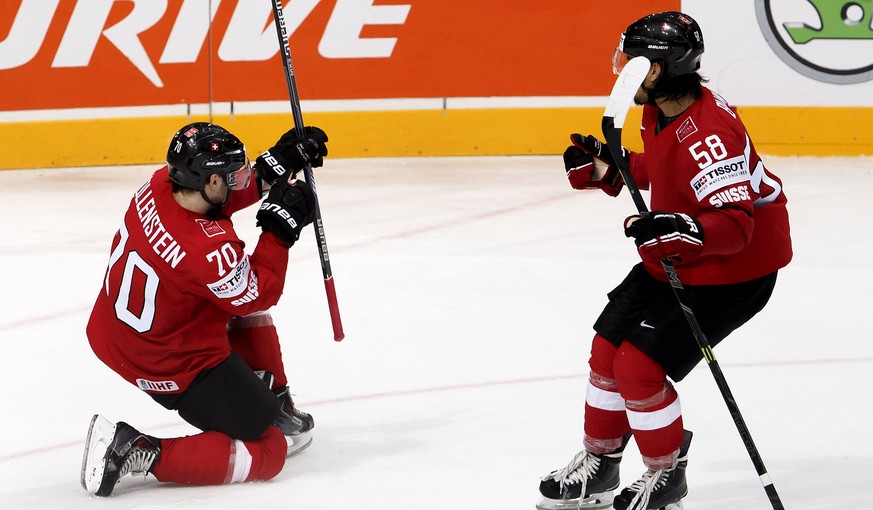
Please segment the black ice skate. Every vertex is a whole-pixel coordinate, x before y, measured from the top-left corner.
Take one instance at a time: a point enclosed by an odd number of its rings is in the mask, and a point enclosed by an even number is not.
[[[614,501],[614,508],[618,510],[682,510],[683,506],[681,501],[687,494],[686,472],[688,451],[693,432],[685,430],[676,465],[668,469],[658,470],[649,470],[636,482],[621,491]]]
[[[127,474],[146,476],[161,454],[160,441],[156,438],[141,433],[131,426],[123,422],[113,423],[99,415],[94,415],[91,421],[84,452],[81,475],[81,484],[85,490],[98,496],[109,496],[120,479]]]
[[[286,457],[289,457],[307,448],[312,443],[312,431],[314,428],[314,420],[311,415],[296,408],[292,398],[288,386],[275,392],[281,403],[281,408],[274,424],[285,435],[288,446]]]
[[[581,450],[568,465],[562,469],[553,471],[542,479],[539,489],[542,497],[535,507],[539,510],[595,510],[611,508],[613,498],[613,491],[619,486],[619,464],[631,434],[627,433],[623,438],[621,447],[611,453],[600,455]]]
[[[312,431],[314,427],[314,420],[312,416],[296,408],[294,404],[288,386],[273,390],[281,404],[280,410],[274,424],[285,435],[288,449],[286,455],[288,457],[300,452],[308,447],[312,441]],[[271,389],[274,382],[274,376],[270,371],[260,370],[254,373]]]

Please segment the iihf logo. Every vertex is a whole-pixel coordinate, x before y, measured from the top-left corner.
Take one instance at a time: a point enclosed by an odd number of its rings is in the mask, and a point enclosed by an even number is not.
[[[854,0],[764,0],[755,2],[756,15],[765,39],[774,52],[790,67],[801,74],[819,81],[838,84],[858,83],[873,80],[873,52],[869,51],[873,35],[873,3]]]

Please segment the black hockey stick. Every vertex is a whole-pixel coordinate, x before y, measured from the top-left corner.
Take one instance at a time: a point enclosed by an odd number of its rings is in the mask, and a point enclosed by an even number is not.
[[[689,300],[685,290],[671,261],[665,257],[662,264],[678,302],[692,330],[694,336],[710,369],[757,472],[760,480],[774,510],[785,510],[781,500],[770,478],[724,375],[715,357],[708,339],[702,330],[692,309],[688,306]],[[632,104],[634,97],[650,68],[650,62],[644,57],[635,57],[627,64],[617,79],[609,99],[602,121],[602,130],[611,154],[641,216],[648,214],[648,209],[630,172],[626,161],[621,153],[621,140],[623,123]]]
[[[307,163],[303,170],[305,179],[315,195],[314,228],[323,275],[334,336],[334,340],[338,342],[344,338],[344,334],[339,311],[324,229],[311,166]],[[284,17],[280,0],[272,0],[272,4],[278,38],[295,127],[298,137],[304,138],[304,126],[296,80],[294,73]]]

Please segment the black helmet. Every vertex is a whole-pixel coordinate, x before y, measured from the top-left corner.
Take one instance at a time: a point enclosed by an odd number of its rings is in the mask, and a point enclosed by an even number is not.
[[[696,21],[688,15],[678,12],[662,12],[644,17],[630,25],[622,35],[618,50],[632,57],[643,56],[652,61],[660,61],[664,63],[665,73],[669,76],[677,76],[694,73],[700,68],[700,60],[704,50],[702,31]]]
[[[246,166],[247,162],[244,144],[235,136],[220,126],[205,122],[195,122],[182,127],[172,138],[167,155],[167,161],[170,179],[175,183],[186,188],[203,191],[212,174],[220,174],[230,189],[238,186],[236,172]]]

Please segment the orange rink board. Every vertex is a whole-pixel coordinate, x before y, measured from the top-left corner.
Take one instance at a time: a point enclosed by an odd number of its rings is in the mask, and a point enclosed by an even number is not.
[[[681,9],[679,0],[590,2],[574,0],[471,1],[449,0],[295,0],[283,2],[300,99],[340,103],[337,111],[303,111],[306,123],[322,126],[330,133],[332,157],[443,155],[561,154],[571,131],[598,133],[603,104],[614,82],[609,59],[626,24],[650,12]],[[266,0],[6,0],[0,3],[0,144],[12,157],[0,161],[0,168],[159,163],[164,159],[167,142],[177,128],[190,121],[213,120],[241,136],[252,153],[268,148],[292,123],[270,1]],[[761,152],[785,155],[873,155],[872,108],[738,107]],[[531,106],[399,109],[372,111],[342,110],[343,101],[443,99],[466,98],[502,98],[592,98],[584,107]],[[207,105],[239,105],[269,103],[267,112],[205,115]],[[626,125],[626,145],[638,150],[638,108]]]
[[[504,2],[495,0],[286,0],[285,16],[300,95],[304,99],[333,99],[518,96],[607,96],[613,83],[610,57],[626,24],[650,12],[680,8],[678,0],[648,2],[611,0],[608,17],[603,14],[603,3],[566,0]],[[0,5],[0,72],[4,92],[0,100],[0,111],[238,101],[280,100],[288,97],[269,0],[214,0],[211,30],[206,0],[126,1],[98,0],[4,0]],[[573,60],[586,62],[585,76],[567,70]]]

